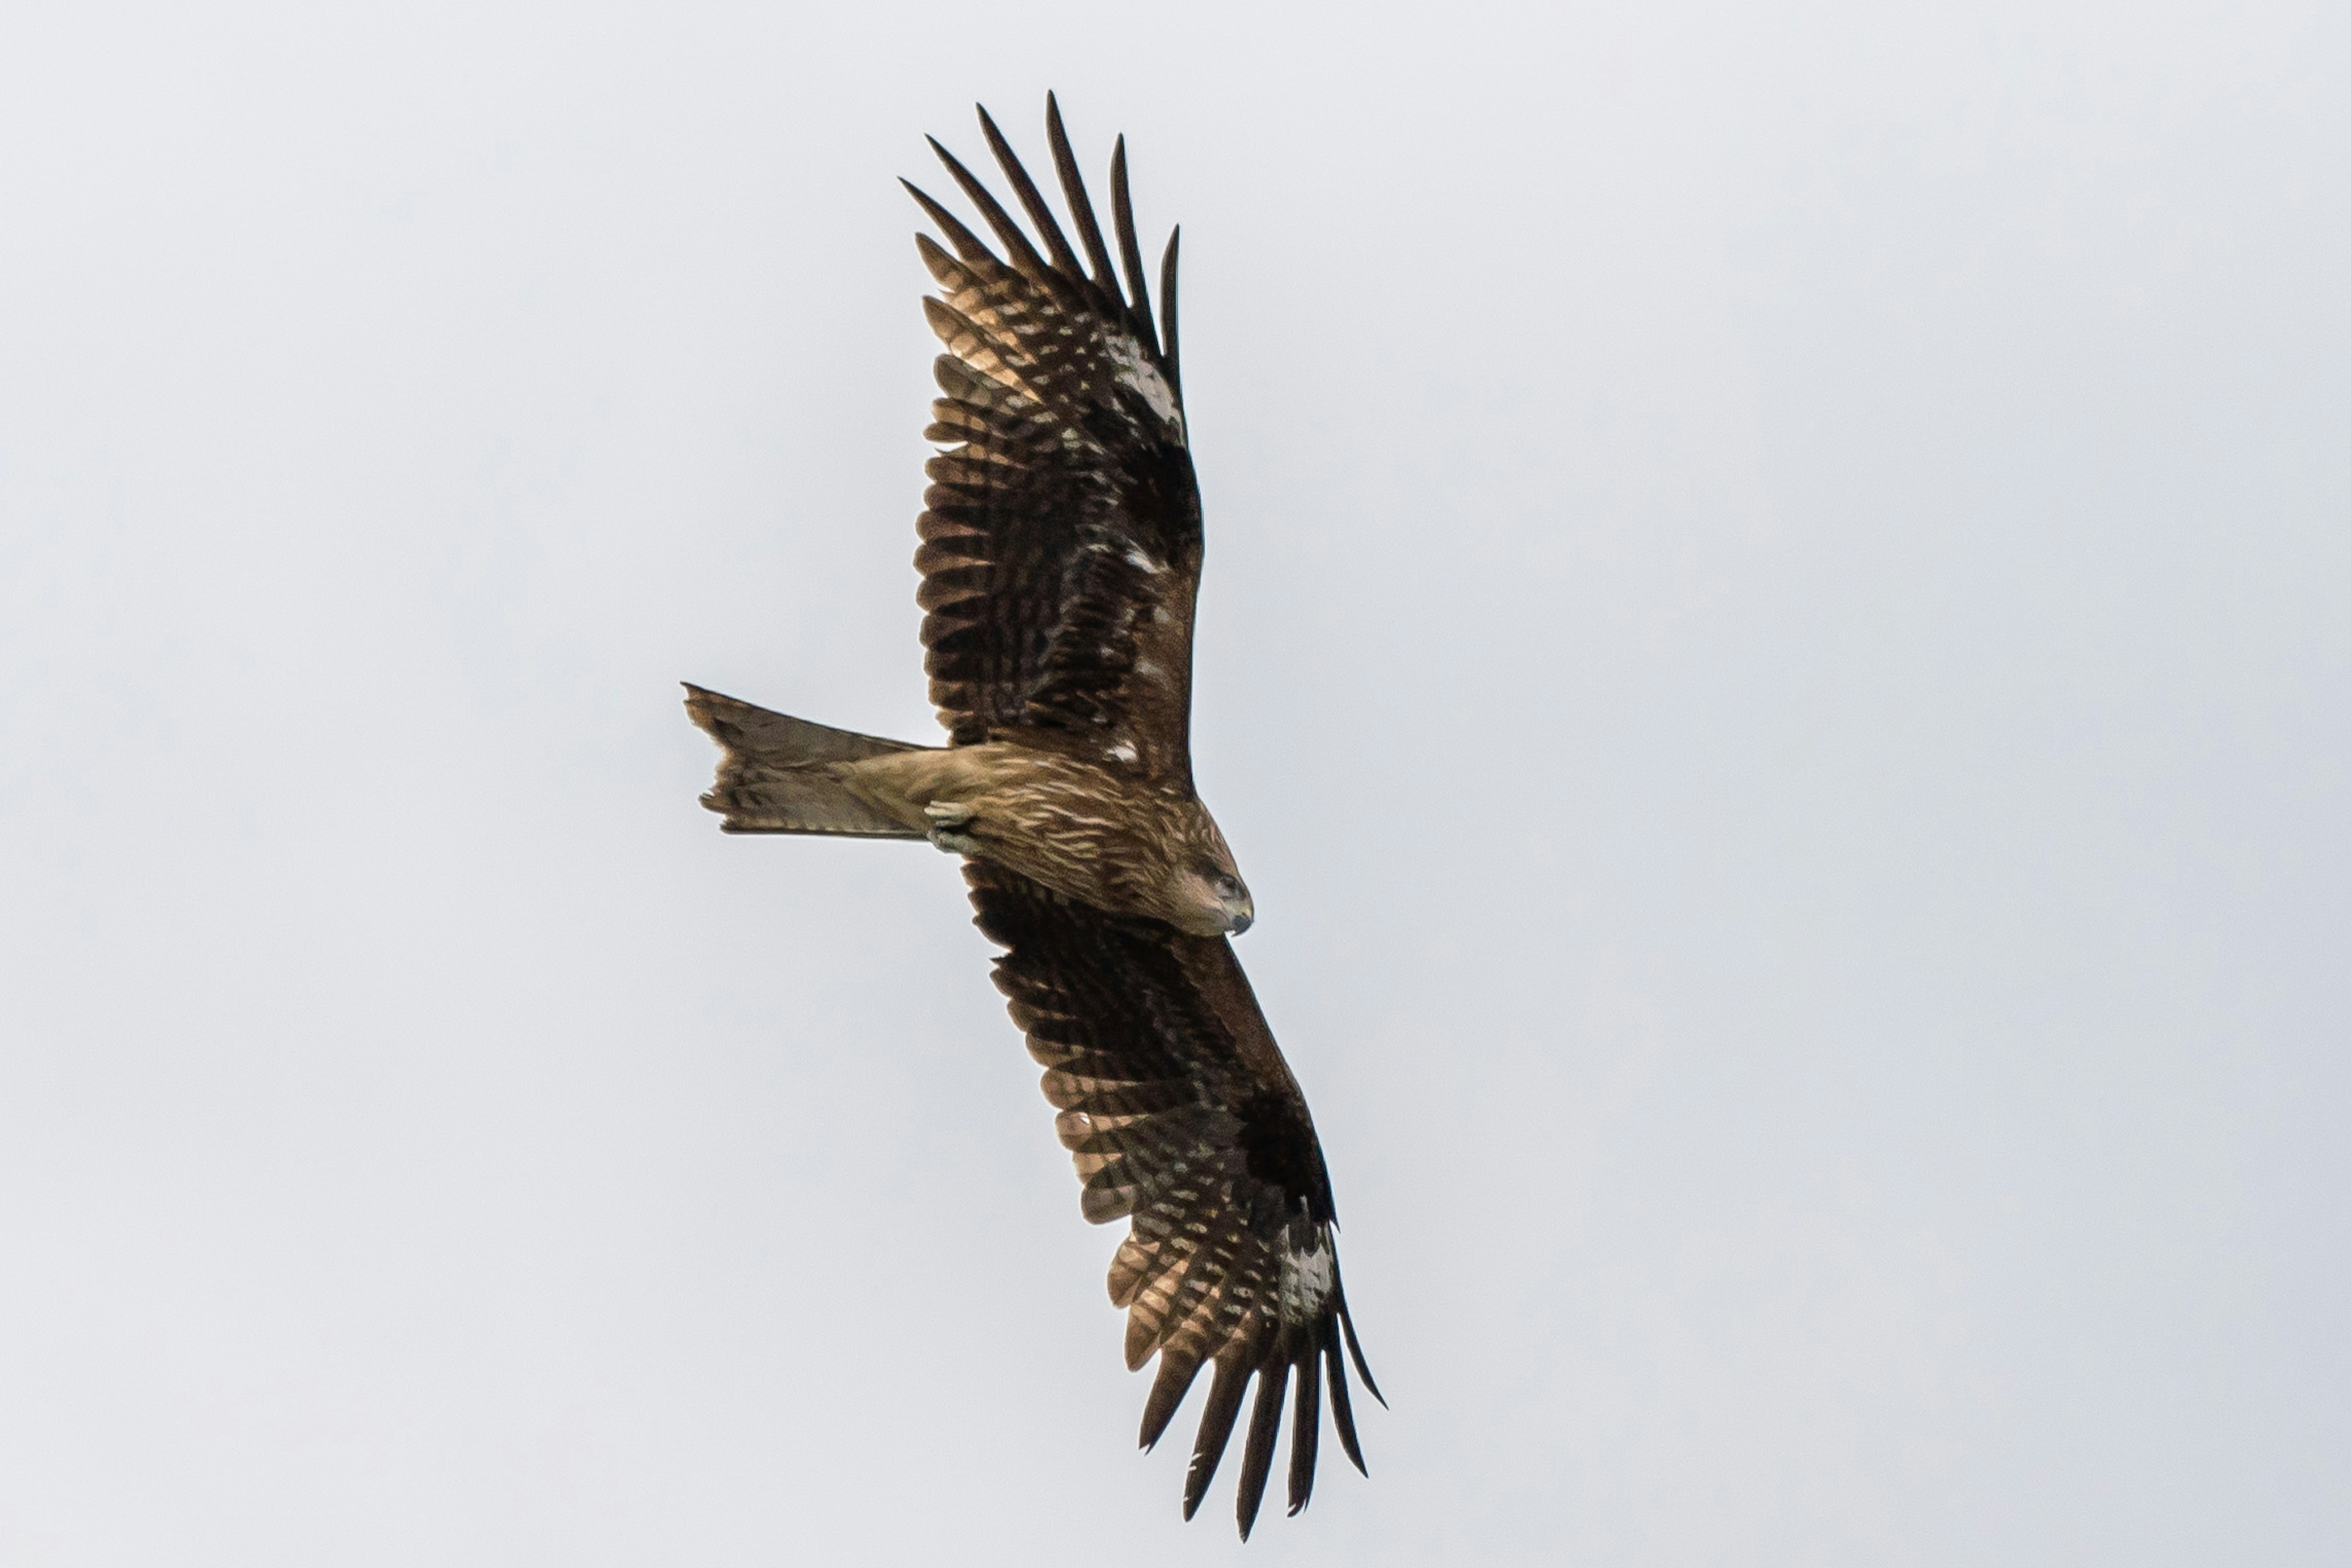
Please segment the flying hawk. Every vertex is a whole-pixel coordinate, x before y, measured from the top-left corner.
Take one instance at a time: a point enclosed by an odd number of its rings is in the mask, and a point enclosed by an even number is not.
[[[915,556],[930,691],[949,744],[932,747],[834,730],[688,685],[687,712],[725,750],[706,806],[727,831],[919,839],[962,856],[979,928],[1003,947],[994,977],[1039,1063],[1061,1141],[1074,1156],[1088,1221],[1131,1220],[1109,1273],[1111,1300],[1129,1312],[1124,1350],[1130,1369],[1159,1357],[1140,1438],[1154,1446],[1205,1365],[1215,1368],[1185,1485],[1184,1517],[1196,1511],[1255,1378],[1238,1498],[1240,1533],[1248,1537],[1267,1484],[1286,1397],[1291,1406],[1289,1511],[1302,1509],[1311,1490],[1326,1375],[1333,1425],[1347,1458],[1363,1469],[1341,1347],[1378,1398],[1357,1343],[1334,1260],[1332,1194],[1309,1111],[1227,939],[1249,926],[1254,908],[1225,840],[1194,789],[1188,750],[1190,645],[1204,536],[1182,401],[1176,304],[1176,234],[1161,262],[1162,316],[1155,326],[1129,198],[1123,137],[1111,160],[1112,208],[1124,291],[1050,97],[1047,135],[1082,259],[984,108],[979,124],[1036,239],[935,139],[930,144],[1003,247],[1001,256],[921,189],[906,185],[947,244],[918,235],[919,252],[942,291],[924,306],[941,340],[926,495]]]

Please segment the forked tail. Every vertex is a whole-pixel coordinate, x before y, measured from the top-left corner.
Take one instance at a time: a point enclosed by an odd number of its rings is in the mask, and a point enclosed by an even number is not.
[[[686,707],[692,719],[725,749],[715,785],[700,800],[706,809],[723,815],[723,831],[921,840],[925,833],[904,826],[840,782],[833,765],[924,747],[816,725],[687,684]]]

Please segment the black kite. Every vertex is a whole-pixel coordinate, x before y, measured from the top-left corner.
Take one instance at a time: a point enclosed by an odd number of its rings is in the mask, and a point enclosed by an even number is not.
[[[1190,643],[1204,535],[1183,410],[1176,308],[1176,236],[1161,263],[1162,317],[1155,325],[1134,230],[1122,137],[1111,161],[1112,209],[1126,286],[1123,292],[1051,99],[1047,134],[1083,260],[984,109],[981,129],[1045,252],[935,140],[931,145],[1004,248],[1003,258],[921,190],[907,186],[952,248],[918,235],[920,253],[945,296],[924,303],[941,340],[927,490],[916,557],[931,696],[950,740],[935,748],[832,730],[689,685],[688,712],[726,750],[707,805],[728,831],[924,839],[961,856],[981,931],[1004,946],[994,975],[1038,1062],[1092,1222],[1131,1219],[1109,1275],[1112,1301],[1128,1311],[1128,1365],[1159,1356],[1141,1442],[1156,1443],[1204,1364],[1215,1367],[1185,1487],[1185,1518],[1198,1507],[1255,1377],[1237,1509],[1246,1539],[1267,1483],[1287,1392],[1293,1385],[1289,1511],[1302,1509],[1311,1490],[1325,1382],[1342,1448],[1363,1469],[1347,1390],[1346,1356],[1378,1396],[1357,1345],[1335,1262],[1332,1191],[1311,1116],[1228,941],[1254,914],[1225,840],[1194,790],[1188,750]]]

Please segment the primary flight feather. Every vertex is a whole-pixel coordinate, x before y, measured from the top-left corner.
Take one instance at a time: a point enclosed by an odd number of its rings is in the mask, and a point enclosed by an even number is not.
[[[949,742],[932,747],[834,730],[689,685],[688,713],[725,749],[715,788],[702,799],[726,831],[921,839],[964,858],[978,927],[1002,946],[994,975],[1037,1061],[1091,1221],[1130,1220],[1109,1275],[1112,1301],[1127,1311],[1127,1364],[1159,1362],[1143,1420],[1143,1446],[1155,1444],[1204,1367],[1213,1369],[1185,1487],[1184,1517],[1196,1511],[1255,1381],[1236,1505],[1244,1539],[1259,1511],[1286,1404],[1290,1413],[1289,1511],[1303,1508],[1311,1490],[1324,1395],[1343,1451],[1363,1469],[1344,1371],[1349,1359],[1372,1392],[1338,1275],[1330,1180],[1305,1103],[1228,940],[1252,924],[1254,909],[1222,834],[1194,790],[1188,749],[1190,644],[1204,536],[1183,408],[1176,303],[1176,237],[1165,247],[1155,321],[1131,211],[1123,138],[1110,165],[1115,267],[1051,98],[1046,127],[1057,177],[1083,257],[985,110],[980,127],[1030,227],[1026,230],[946,148],[931,143],[1001,252],[917,187],[907,187],[946,241],[917,240],[940,295],[923,303],[941,341],[926,493],[915,558],[930,693]]]

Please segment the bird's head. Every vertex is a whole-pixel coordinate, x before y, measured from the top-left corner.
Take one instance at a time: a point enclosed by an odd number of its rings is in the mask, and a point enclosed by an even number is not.
[[[1220,832],[1210,820],[1188,852],[1177,861],[1176,900],[1180,911],[1170,922],[1191,934],[1237,936],[1249,928],[1254,919],[1253,902]]]

